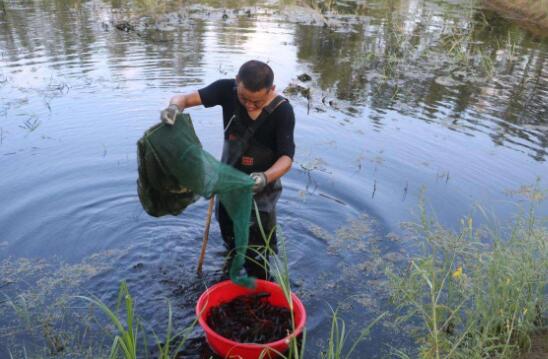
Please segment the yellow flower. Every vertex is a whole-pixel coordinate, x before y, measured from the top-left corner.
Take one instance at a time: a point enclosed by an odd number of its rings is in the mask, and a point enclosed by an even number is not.
[[[453,272],[452,277],[457,280],[460,279],[463,273],[463,271],[462,266],[458,266],[456,270]]]

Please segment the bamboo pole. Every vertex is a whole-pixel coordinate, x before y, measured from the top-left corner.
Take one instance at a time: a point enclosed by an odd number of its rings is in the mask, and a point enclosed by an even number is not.
[[[214,196],[210,197],[209,205],[206,220],[204,231],[203,240],[197,270],[197,274],[201,274],[207,245],[211,220],[213,207],[214,205]]]

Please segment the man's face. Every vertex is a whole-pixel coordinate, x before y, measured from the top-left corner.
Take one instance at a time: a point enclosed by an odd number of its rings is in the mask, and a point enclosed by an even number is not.
[[[237,92],[238,98],[241,104],[246,108],[248,112],[254,112],[262,109],[266,104],[269,98],[270,93],[274,90],[274,85],[270,88],[266,89],[262,89],[258,91],[253,92],[245,88],[242,82],[237,82]]]

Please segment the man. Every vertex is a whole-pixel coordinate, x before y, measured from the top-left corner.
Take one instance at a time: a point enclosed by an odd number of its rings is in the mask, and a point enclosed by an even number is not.
[[[224,141],[222,161],[250,175],[255,182],[253,189],[255,201],[259,210],[260,220],[267,238],[267,244],[261,233],[254,209],[252,210],[248,252],[244,267],[249,275],[269,279],[268,265],[256,250],[267,246],[277,252],[277,242],[275,230],[276,222],[276,214],[275,207],[281,193],[282,187],[280,178],[288,172],[292,165],[295,148],[293,137],[295,119],[292,107],[286,99],[278,95],[275,90],[273,70],[265,63],[253,60],[245,63],[241,66],[235,79],[225,79],[219,80],[197,91],[172,97],[169,107],[161,112],[161,118],[164,123],[173,124],[177,114],[187,108],[200,105],[207,107],[223,106]],[[215,214],[219,223],[223,239],[231,253],[235,246],[232,223],[222,204],[217,202]]]

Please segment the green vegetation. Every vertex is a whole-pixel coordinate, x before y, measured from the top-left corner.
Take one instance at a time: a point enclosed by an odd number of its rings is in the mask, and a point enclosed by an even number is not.
[[[287,256],[285,245],[285,237],[279,232],[280,244],[279,256],[272,252],[273,258],[272,275],[274,276],[275,280],[281,287],[290,309],[292,326],[294,331],[296,327],[293,309],[292,293],[289,276],[289,272]],[[302,335],[302,340],[300,344],[297,337],[291,337],[289,344],[289,350],[287,354],[284,358],[297,359],[304,358],[304,352],[306,340],[306,331],[304,331]],[[269,233],[267,237],[259,220],[259,227],[262,235],[265,239],[266,247],[270,250],[269,244],[275,228]],[[260,219],[256,202],[255,204],[255,212],[258,218]],[[263,265],[269,266],[268,262]],[[267,260],[264,256],[263,259]]]
[[[548,0],[485,0],[486,3],[504,15],[519,21],[523,22],[525,26],[529,28],[533,25],[539,28],[535,29],[540,33],[544,30],[548,29]]]
[[[529,349],[531,333],[546,326],[546,293],[548,266],[548,232],[546,228],[546,218],[537,218],[533,206],[529,211],[520,215],[509,226],[495,225],[496,230],[475,227],[471,217],[463,218],[458,234],[448,230],[427,216],[423,209],[420,223],[410,225],[409,238],[420,243],[420,249],[406,269],[388,271],[397,318],[396,325],[402,329],[410,328],[405,325],[412,322],[417,343],[416,351],[405,352],[403,348],[395,348],[392,353],[401,358],[513,358]],[[100,310],[112,325],[107,325],[89,311],[88,318],[65,314],[66,318],[83,319],[82,326],[87,331],[98,325],[111,340],[110,353],[104,351],[103,341],[95,348],[79,351],[82,357],[102,357],[131,359],[148,355],[147,338],[143,326],[136,313],[136,306],[126,284],[122,282],[114,309],[110,308],[97,298],[78,296]],[[57,331],[56,324],[45,316],[41,320],[37,313],[39,306],[35,295],[28,292],[4,301],[5,307],[11,310],[19,320],[17,332],[43,336],[44,350],[57,357],[65,357],[71,353],[72,341],[81,337],[77,333],[71,338]],[[326,343],[320,355],[322,359],[352,358],[358,344],[368,337],[372,327],[384,319],[388,313],[382,313],[356,334],[349,331],[338,310],[334,308]],[[163,339],[154,334],[158,356],[163,359],[172,359],[184,348],[195,322],[178,331],[173,328],[171,307],[168,303],[167,331]],[[271,254],[271,273],[282,288],[289,303],[292,294],[284,236],[279,230],[279,255]],[[306,346],[306,331],[301,338],[291,338],[288,352],[283,357],[289,359],[303,359]],[[14,357],[36,357],[35,349],[23,348]],[[543,198],[542,192],[527,187],[527,193],[532,200]],[[64,296],[59,304],[67,311],[69,300]],[[9,279],[11,273],[21,273],[5,267]],[[264,248],[257,248],[260,254],[266,259]],[[96,273],[92,268],[85,272]],[[75,275],[76,283],[81,276]]]
[[[140,325],[135,313],[135,306],[134,301],[125,282],[122,282],[119,290],[117,303],[114,311],[97,298],[81,296],[78,297],[91,303],[100,309],[110,320],[115,327],[116,331],[110,352],[109,359],[116,359],[121,357],[125,359],[136,359],[141,357],[140,352],[139,341],[142,340],[144,349],[145,356],[148,356],[147,343],[146,335],[143,339],[139,335]],[[173,336],[172,309],[169,303],[169,307],[167,329],[165,338],[163,342],[155,335],[159,355],[157,359],[174,359],[183,347],[192,329],[194,328],[196,321]],[[125,321],[119,314],[122,302],[125,308]],[[172,344],[178,340],[178,344],[172,348]]]
[[[137,358],[137,349],[139,327],[138,323],[135,319],[134,304],[132,297],[130,295],[126,284],[122,283],[120,287],[116,308],[116,312],[112,311],[103,303],[99,299],[86,297],[77,297],[88,301],[100,308],[109,318],[115,326],[118,331],[114,338],[111,352],[109,358],[118,358],[119,349],[123,352],[123,357],[127,359]],[[118,317],[116,313],[119,309],[122,299],[124,301],[126,312],[126,325],[124,325]]]
[[[356,348],[361,342],[369,336],[371,330],[380,320],[384,318],[387,313],[386,312],[380,315],[361,330],[359,335],[353,342],[349,348],[347,348],[349,341],[349,331],[347,333],[345,321],[339,317],[338,310],[332,310],[332,317],[331,328],[329,334],[327,349],[321,353],[321,359],[349,359]]]
[[[104,357],[103,353],[109,349],[104,336],[97,335],[91,338],[89,333],[97,324],[96,318],[88,312],[80,310],[75,304],[74,296],[82,292],[81,285],[96,275],[106,273],[123,252],[115,251],[97,253],[76,264],[69,264],[52,259],[51,261],[29,259],[25,258],[15,259],[8,258],[0,262],[0,319],[0,342],[4,349],[9,349],[13,358],[43,358],[47,357],[64,358],[95,358]]]
[[[274,253],[270,248],[269,244],[275,229],[267,235],[264,230],[262,225],[259,220],[258,224],[261,234],[265,240],[266,248],[255,248],[254,250],[263,261],[262,265],[266,268],[270,267],[271,273],[276,281],[281,287],[290,309],[293,328],[295,331],[295,321],[293,315],[292,291],[291,289],[289,271],[287,253],[285,243],[285,238],[280,228],[276,231],[280,241],[279,246],[279,253]],[[327,341],[327,345],[325,349],[321,354],[321,359],[349,359],[359,343],[360,343],[369,336],[371,330],[387,313],[382,313],[361,330],[357,338],[350,343],[349,334],[346,329],[346,323],[338,314],[338,309],[332,310],[332,316],[331,327]],[[306,345],[306,328],[300,341],[297,337],[290,337],[288,353],[278,353],[281,358],[288,359],[303,359]],[[269,251],[273,264],[271,267],[267,262],[268,256],[264,255]],[[258,208],[255,203],[255,215],[260,219]]]
[[[410,321],[420,325],[415,334],[419,348],[417,356],[421,358],[514,358],[519,351],[528,351],[530,343],[530,335],[537,329],[546,324],[546,293],[548,266],[548,233],[544,222],[539,222],[532,208],[528,213],[517,218],[510,228],[499,227],[495,230],[476,229],[471,218],[462,219],[460,233],[454,233],[443,228],[423,214],[421,223],[413,229],[418,232],[423,244],[422,253],[411,261],[407,270],[401,273],[389,271],[393,292],[393,300],[402,314],[398,323]],[[408,354],[398,351],[399,357],[408,358]]]
[[[539,220],[532,209],[527,213],[519,216],[509,228],[498,227],[498,231],[474,227],[471,217],[463,219],[458,233],[447,230],[428,217],[423,209],[421,222],[410,227],[422,240],[421,250],[403,273],[389,272],[394,303],[400,314],[396,324],[403,324],[410,321],[418,325],[415,332],[418,348],[416,353],[409,354],[400,349],[394,349],[394,354],[402,358],[418,357],[423,358],[513,358],[521,351],[527,351],[530,344],[530,335],[545,324],[546,307],[545,296],[548,268],[548,235],[543,220]],[[352,343],[344,321],[336,310],[332,310],[332,321],[325,349],[321,354],[322,359],[350,358],[358,344],[368,336],[372,327],[384,318],[387,313],[383,313],[363,329]],[[127,320],[126,328],[107,307],[95,300],[88,299],[102,309],[113,321],[119,332],[114,338],[113,349],[121,348],[125,358],[133,358],[136,334],[138,326],[132,319]],[[291,292],[284,237],[280,234],[280,252],[276,256],[273,252],[271,271],[276,281],[280,284],[290,304]],[[289,351],[281,357],[289,359],[303,359],[307,333],[303,333],[302,341],[293,337],[289,344]],[[133,304],[126,287],[122,286],[121,292],[126,299],[127,317],[133,318]],[[171,325],[170,321],[165,347],[159,349],[164,358],[169,358],[169,349]],[[185,335],[177,335],[182,338],[174,353],[181,349],[184,344]],[[257,253],[265,259],[266,248],[256,248]],[[263,233],[268,240],[272,235]]]

